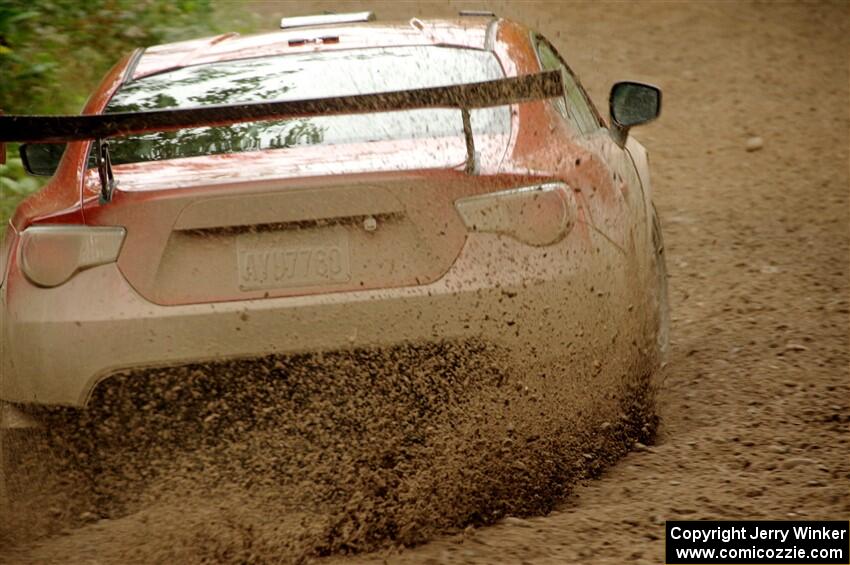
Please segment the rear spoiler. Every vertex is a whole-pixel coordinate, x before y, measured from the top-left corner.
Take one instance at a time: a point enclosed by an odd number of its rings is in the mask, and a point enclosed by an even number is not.
[[[431,108],[455,108],[461,110],[467,153],[466,170],[470,172],[475,168],[475,150],[470,121],[469,110],[558,97],[563,95],[562,77],[558,70],[483,82],[428,88],[303,100],[214,105],[192,108],[85,115],[0,115],[0,150],[4,142],[39,143],[60,143],[88,140],[97,141],[96,157],[102,185],[102,200],[109,201],[114,184],[106,139],[144,133],[181,130],[194,127],[223,126],[242,122],[331,115],[371,113]]]

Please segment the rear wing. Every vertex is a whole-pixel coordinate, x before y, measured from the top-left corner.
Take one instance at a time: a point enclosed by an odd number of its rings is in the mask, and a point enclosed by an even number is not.
[[[475,169],[475,149],[469,114],[470,110],[563,96],[562,76],[558,70],[540,73],[482,82],[408,90],[303,100],[214,105],[192,108],[85,115],[0,115],[0,150],[4,142],[49,143],[53,144],[94,139],[97,143],[96,157],[102,187],[101,198],[108,203],[114,186],[107,142],[109,138],[153,132],[174,131],[188,128],[229,125],[243,122],[332,115],[372,113],[431,108],[461,109],[467,153],[466,168],[469,173]]]

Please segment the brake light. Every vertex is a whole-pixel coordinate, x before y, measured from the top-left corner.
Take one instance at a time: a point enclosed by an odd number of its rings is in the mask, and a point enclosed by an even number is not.
[[[121,227],[91,227],[75,225],[31,226],[21,233],[20,254],[20,265],[26,277],[35,284],[44,287],[53,287],[63,284],[79,271],[95,266],[113,262],[117,259],[126,231]]]
[[[563,183],[547,183],[539,185],[525,187],[464,198],[454,203],[468,229],[475,232],[486,232],[507,235],[529,245],[542,246],[556,243],[565,237],[575,224],[576,216],[575,200],[571,190]]]

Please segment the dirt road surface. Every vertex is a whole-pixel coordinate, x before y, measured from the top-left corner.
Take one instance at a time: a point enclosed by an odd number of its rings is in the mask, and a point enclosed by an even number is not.
[[[850,263],[850,5],[841,2],[796,4],[721,2],[629,3],[493,3],[493,11],[538,27],[556,45],[584,81],[597,105],[604,108],[612,81],[629,78],[656,83],[664,90],[663,118],[634,132],[651,152],[655,200],[664,224],[673,316],[673,343],[660,400],[661,429],[655,445],[636,449],[597,480],[582,481],[548,516],[510,517],[493,526],[467,530],[411,548],[391,548],[373,554],[327,557],[329,563],[662,563],[665,519],[847,519],[850,515],[850,369],[848,267]],[[120,563],[109,555],[133,556],[132,544],[153,544],[145,528],[158,517],[150,508],[136,516],[93,524],[4,555],[8,562]],[[470,3],[371,4],[381,18],[453,14]],[[254,3],[253,8],[271,21],[280,15],[341,8],[338,2],[301,2],[288,4]],[[184,516],[187,523],[204,522],[205,514]],[[256,561],[275,561],[275,555],[255,555]]]

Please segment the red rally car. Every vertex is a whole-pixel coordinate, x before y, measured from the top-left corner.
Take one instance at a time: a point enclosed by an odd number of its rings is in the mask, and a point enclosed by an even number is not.
[[[0,116],[0,142],[21,142],[26,166],[35,174],[53,175],[48,185],[22,203],[7,226],[0,254],[0,404],[3,428],[36,425],[31,406],[85,407],[95,389],[119,372],[208,361],[472,337],[515,350],[533,350],[538,363],[557,362],[568,342],[593,353],[574,358],[577,374],[610,357],[610,374],[622,374],[638,364],[656,367],[667,341],[666,282],[660,228],[653,206],[646,150],[629,134],[629,128],[658,117],[661,91],[634,81],[614,84],[610,97],[610,123],[606,123],[563,58],[543,36],[515,22],[490,16],[380,23],[363,14],[284,20],[281,32],[244,37],[233,34],[138,49],[119,62],[95,90],[80,116]]]

